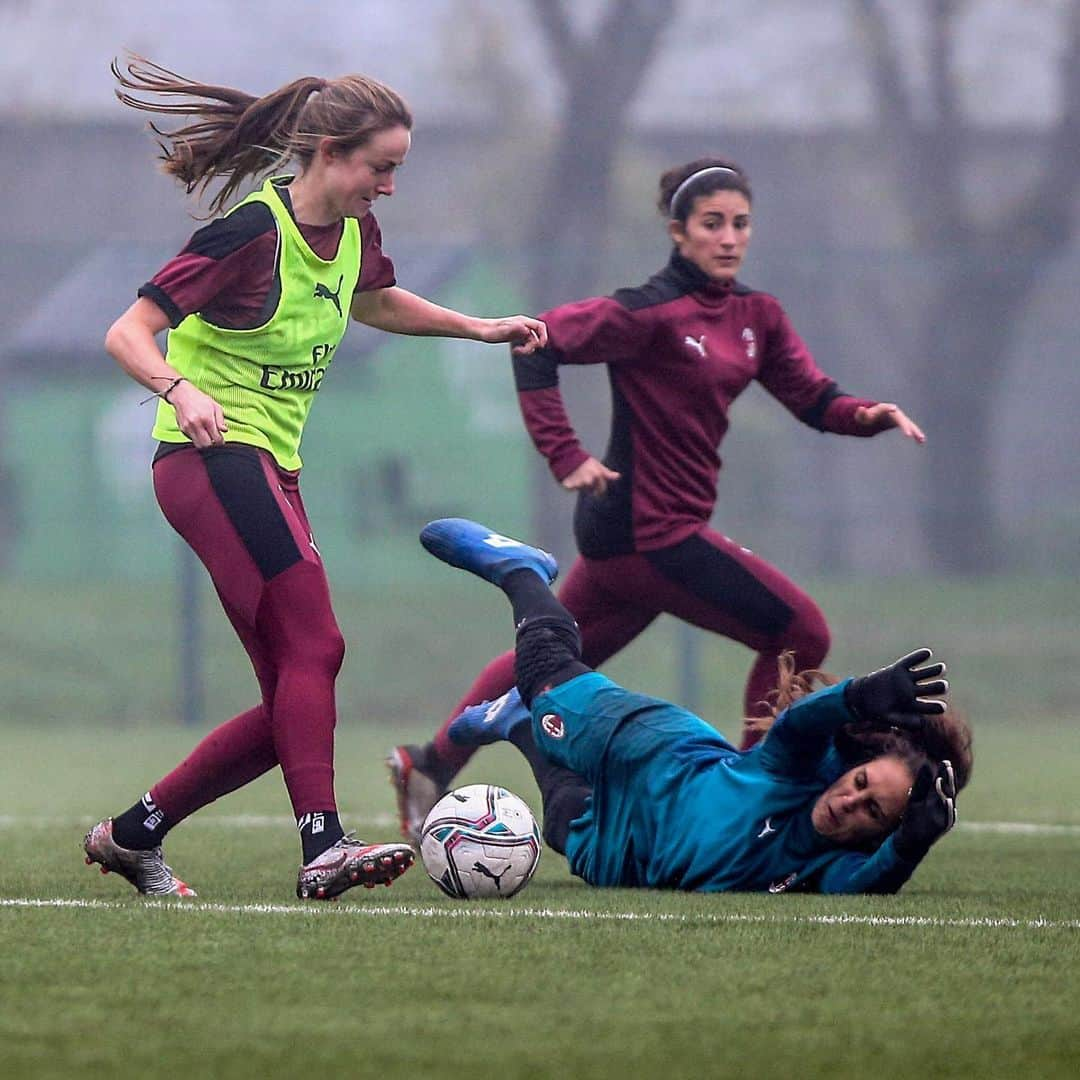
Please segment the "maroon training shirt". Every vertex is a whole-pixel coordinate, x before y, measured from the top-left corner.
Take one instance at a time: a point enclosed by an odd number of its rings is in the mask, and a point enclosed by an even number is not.
[[[563,479],[588,458],[571,426],[558,388],[558,364],[606,363],[613,394],[612,429],[604,463],[622,475],[602,497],[580,494],[574,522],[578,547],[586,557],[600,558],[667,547],[685,539],[709,523],[717,496],[719,446],[728,428],[728,407],[754,378],[801,421],[824,432],[864,436],[880,431],[855,424],[855,408],[875,402],[842,394],[831,379],[822,373],[775,298],[733,282],[718,285],[676,251],[667,266],[642,286],[558,307],[543,314],[549,333],[549,346],[531,356],[514,358],[515,377],[525,425],[558,480]]]
[[[263,203],[249,203],[196,231],[182,251],[162,267],[137,293],[154,301],[166,315],[174,328],[189,314],[196,312],[213,325],[228,329],[249,329],[263,325],[275,310],[281,292],[276,261],[277,243],[276,226],[271,210]],[[371,291],[395,285],[394,263],[381,251],[381,234],[375,216],[370,212],[360,221],[362,258],[360,279],[355,292]],[[342,221],[327,226],[297,225],[305,240],[319,258],[333,259],[344,230]],[[287,185],[275,185],[282,200],[292,215],[292,207]]]

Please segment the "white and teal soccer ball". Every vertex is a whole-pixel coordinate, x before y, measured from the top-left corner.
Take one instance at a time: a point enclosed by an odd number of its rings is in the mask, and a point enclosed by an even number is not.
[[[525,887],[536,869],[542,847],[540,830],[529,808],[522,799],[503,788],[484,784],[473,784],[450,791],[437,802],[425,820],[421,835],[420,854],[428,874],[444,893],[453,898],[511,897]]]

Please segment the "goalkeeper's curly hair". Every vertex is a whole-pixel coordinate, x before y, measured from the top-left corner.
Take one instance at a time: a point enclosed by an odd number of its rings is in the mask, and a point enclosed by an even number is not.
[[[972,731],[968,721],[950,705],[944,714],[924,716],[922,730],[917,733],[893,729],[884,731],[869,729],[865,724],[854,721],[841,727],[833,740],[841,757],[852,766],[880,756],[898,756],[908,764],[914,775],[924,762],[950,760],[958,791],[970,781],[974,760]],[[766,702],[771,715],[744,721],[765,733],[784,709],[820,686],[835,685],[840,679],[826,672],[815,669],[796,672],[793,652],[785,651],[778,657],[778,683]]]

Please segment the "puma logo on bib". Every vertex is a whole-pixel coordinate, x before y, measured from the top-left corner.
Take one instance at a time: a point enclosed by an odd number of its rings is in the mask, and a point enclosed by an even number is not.
[[[343,280],[343,274],[339,278],[336,291],[331,291],[328,285],[317,281],[312,298],[318,298],[330,300],[333,304],[340,318],[343,314],[340,302],[340,296]]]

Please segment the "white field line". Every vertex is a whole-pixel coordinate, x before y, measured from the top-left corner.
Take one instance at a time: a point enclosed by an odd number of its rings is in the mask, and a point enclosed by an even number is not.
[[[1080,824],[1062,824],[1000,821],[976,822],[959,821],[956,827],[962,831],[1005,834],[1040,835],[1080,835]]]
[[[264,815],[242,814],[238,815],[208,815],[194,816],[184,823],[185,829],[191,826],[214,826],[241,829],[282,828],[295,828],[295,820],[287,815]],[[0,815],[0,828],[53,827],[87,828],[100,820],[100,815],[45,816],[25,815]],[[349,815],[350,819],[362,822],[365,827],[382,828],[396,828],[399,820],[396,815],[381,813],[372,815]]]
[[[957,825],[957,830],[962,832],[1040,836],[1080,836],[1080,823],[1054,823],[991,821],[961,821]],[[240,829],[279,828],[295,828],[293,818],[283,815],[248,815],[212,815],[194,816],[183,824],[186,829],[191,826],[222,827]],[[99,817],[89,815],[64,817],[60,816],[0,815],[0,828],[47,827],[85,828],[96,823]],[[399,820],[395,815],[382,813],[368,816],[352,816],[365,827],[381,829],[395,828]]]
[[[741,924],[949,928],[973,929],[1080,930],[1080,920],[1022,919],[1002,917],[944,918],[924,916],[868,916],[850,914],[814,915],[688,914],[596,911],[573,909],[453,906],[438,907],[411,905],[358,905],[338,906],[303,904],[226,904],[168,900],[146,902],[145,909],[154,913],[276,915],[324,918],[379,917],[511,922],[529,920],[664,923],[710,925]],[[64,899],[0,898],[0,908],[42,909],[131,910],[131,903],[91,900]]]

